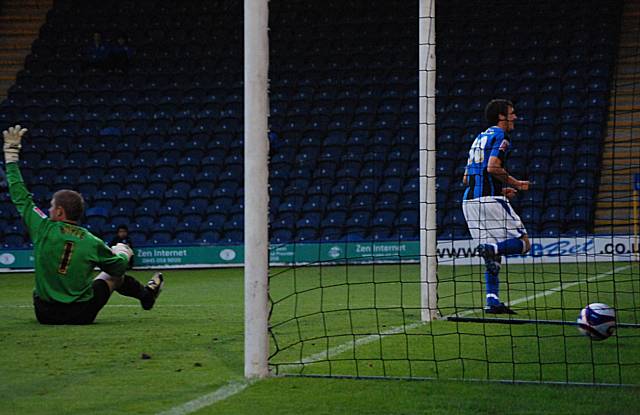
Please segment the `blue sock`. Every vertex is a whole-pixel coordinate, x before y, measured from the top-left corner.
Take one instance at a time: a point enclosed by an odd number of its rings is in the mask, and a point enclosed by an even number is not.
[[[522,254],[524,247],[524,243],[521,239],[517,238],[512,238],[498,243],[497,246],[498,250],[497,253],[501,255]]]
[[[491,306],[497,305],[500,303],[499,298],[499,278],[498,274],[492,275],[485,271],[486,293],[486,305]]]

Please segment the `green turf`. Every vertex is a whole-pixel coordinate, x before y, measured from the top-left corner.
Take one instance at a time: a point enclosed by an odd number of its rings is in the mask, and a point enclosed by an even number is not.
[[[241,380],[243,371],[242,271],[230,269],[191,271],[167,271],[166,289],[154,310],[145,313],[130,299],[114,295],[93,326],[80,327],[46,327],[36,323],[30,303],[32,274],[0,275],[0,413],[157,413],[209,393],[233,380]],[[432,381],[421,382],[286,378],[258,382],[239,394],[205,409],[201,413],[409,413],[490,413],[494,410],[512,413],[639,413],[638,388],[561,387]],[[313,312],[320,299],[324,311],[344,308],[344,300],[363,309],[372,293],[377,306],[385,306],[397,301],[409,306],[417,300],[414,291],[417,268],[411,265],[382,267],[349,267],[349,293],[338,286],[321,290],[320,298],[310,293],[304,301],[299,295],[299,313]],[[332,369],[354,369],[346,358],[355,354],[363,375],[377,375],[384,369],[389,375],[406,373],[406,352],[428,354],[421,340],[414,345],[405,339],[436,338],[423,326],[409,330],[410,336],[390,336],[383,341],[364,344],[352,351],[336,355]],[[390,309],[379,312],[373,321],[365,310],[349,322],[364,335],[396,325],[400,314],[408,321],[418,317],[418,310],[399,311]],[[314,292],[313,281],[320,269],[297,270],[297,291],[309,288]],[[290,289],[285,270],[281,285],[274,283],[271,295],[282,296]],[[313,337],[325,329],[311,319],[300,326]],[[339,283],[340,267],[322,269],[327,282]],[[442,323],[440,328],[428,329],[439,334],[454,330],[456,323]],[[628,346],[623,339],[621,350],[635,356],[640,355],[635,343]],[[388,367],[378,367],[380,350],[391,360]],[[343,319],[339,316],[329,328],[341,334]],[[467,324],[470,338],[484,348],[472,325]],[[301,351],[293,348],[274,358],[285,360]],[[302,352],[302,358],[322,349],[309,344]],[[392,281],[400,274],[408,280],[405,288]],[[374,289],[361,281],[374,277],[380,284]],[[417,365],[414,375],[427,374],[429,368]],[[588,342],[571,346],[592,353]],[[445,356],[461,351],[434,349]],[[457,372],[443,363],[443,374]],[[482,378],[477,369],[469,368],[469,374]],[[601,344],[613,345],[621,339],[617,337]],[[149,273],[138,271],[137,276],[144,280]],[[474,348],[461,350],[472,355],[478,351]],[[335,337],[333,345],[340,346],[342,338]],[[311,372],[324,373],[319,366]],[[294,304],[288,309],[298,313]],[[443,290],[447,289],[443,272]],[[551,358],[558,351],[549,350]]]
[[[271,295],[275,303],[272,314],[274,355],[271,361],[276,364],[279,373],[420,377],[447,379],[468,379],[640,384],[640,329],[618,329],[618,335],[601,342],[594,342],[581,335],[575,326],[534,324],[510,325],[437,321],[427,325],[419,323],[419,283],[417,266],[372,266],[296,268],[275,273],[271,279]],[[617,308],[619,322],[640,323],[636,301],[640,300],[637,264],[592,264],[579,264],[511,266],[504,272],[503,297],[515,302],[519,319],[575,321],[582,306],[592,302],[604,302]],[[458,313],[470,317],[482,317],[483,296],[480,269],[472,267],[439,267],[439,305],[444,315]],[[556,290],[563,283],[564,289]]]
[[[153,413],[209,392],[234,378],[241,378],[243,369],[242,270],[226,270],[217,272],[199,271],[167,272],[167,284],[156,308],[148,312],[143,311],[134,300],[114,295],[93,326],[77,327],[70,326],[54,327],[41,326],[36,322],[29,302],[32,279],[30,275],[0,275],[0,347],[3,351],[0,360],[0,412],[17,413]],[[142,280],[149,273],[136,273]],[[142,359],[142,353],[149,355],[152,359]]]
[[[197,412],[197,414],[250,414],[257,411],[261,414],[424,414],[461,414],[486,415],[507,414],[604,415],[637,414],[640,409],[637,397],[638,389],[612,389],[608,388],[528,385],[477,384],[444,381],[434,382],[327,379],[288,378],[269,380],[255,384],[242,393]]]

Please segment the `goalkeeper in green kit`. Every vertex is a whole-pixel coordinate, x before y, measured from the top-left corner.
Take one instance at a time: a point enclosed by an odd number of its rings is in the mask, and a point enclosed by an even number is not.
[[[151,309],[163,286],[162,273],[156,273],[145,286],[130,276],[124,275],[133,252],[126,244],[118,244],[110,248],[100,239],[78,224],[84,212],[84,201],[80,194],[71,190],[60,190],[53,195],[48,218],[34,203],[24,183],[18,165],[22,137],[27,131],[18,125],[3,132],[6,173],[11,199],[24,221],[34,245],[35,271],[35,288],[33,294],[35,313],[38,321],[43,324],[91,324],[114,290],[123,295],[138,299],[145,310]],[[94,278],[95,266],[102,271]]]

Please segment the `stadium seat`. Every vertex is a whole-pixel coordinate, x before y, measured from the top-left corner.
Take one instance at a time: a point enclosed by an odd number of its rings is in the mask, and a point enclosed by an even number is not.
[[[89,3],[70,8],[65,2],[54,4],[23,71],[0,110],[0,120],[28,120],[33,140],[24,149],[25,173],[47,178],[39,183],[29,182],[38,198],[49,196],[52,188],[79,179],[76,186],[96,208],[128,207],[130,223],[139,217],[144,224],[157,217],[158,209],[168,210],[182,222],[199,207],[207,214],[224,214],[227,222],[239,208],[237,199],[242,193],[242,73],[237,54],[222,56],[218,41],[231,41],[233,19],[221,19],[206,35],[190,25],[199,19],[219,21],[216,8],[204,8],[196,15],[178,11],[190,8],[179,3],[158,8],[155,1],[136,3],[140,11],[171,15],[171,30],[159,30],[154,19],[152,30],[116,7],[95,7]],[[303,41],[304,37],[277,36],[281,31],[273,30],[276,54],[272,59],[270,104],[271,150],[270,178],[272,209],[298,215],[324,214],[316,240],[326,240],[323,221],[335,213],[371,212],[373,220],[364,230],[348,235],[341,232],[347,217],[331,228],[339,239],[360,238],[372,240],[417,238],[418,75],[406,68],[415,66],[416,51],[408,47],[418,28],[398,26],[387,16],[367,21],[367,31],[360,22],[346,20],[327,4],[327,19],[335,24],[313,27],[296,5],[288,5],[274,15],[274,28],[282,23],[277,16],[287,16],[287,26],[296,31],[313,29],[326,47],[318,48]],[[491,4],[475,8],[471,15],[451,15],[459,1],[441,8],[447,17],[437,29],[453,42],[440,44],[438,59],[436,118],[439,208],[459,207],[459,180],[471,141],[484,128],[483,109],[490,96],[513,96],[519,118],[507,164],[509,171],[536,180],[535,189],[519,196],[518,204],[542,210],[556,204],[542,194],[570,189],[582,195],[576,205],[593,206],[597,178],[579,175],[598,169],[614,55],[610,33],[609,8],[598,14],[599,25],[581,25],[578,32],[544,8],[527,18],[547,22],[544,34],[554,32],[549,41],[536,31],[537,24],[523,25],[516,21],[517,41],[492,42],[493,33],[473,30]],[[137,53],[127,75],[79,73],[77,53],[86,34],[97,27],[115,27],[125,25]],[[179,235],[172,229],[169,235],[144,235],[145,243],[172,243],[200,238],[207,243],[238,241],[238,235],[219,232]],[[447,211],[448,237],[459,237],[466,232],[453,213]],[[376,217],[395,214],[390,232],[375,224]],[[152,215],[137,213],[140,206],[154,207]],[[521,16],[524,4],[512,7],[514,16]],[[299,235],[281,233],[278,240],[291,240]],[[566,12],[574,4],[556,6]],[[204,192],[196,197],[188,192],[195,189]],[[120,198],[122,191],[138,197]],[[46,161],[40,150],[47,146]],[[340,41],[345,33],[352,41]]]
[[[565,208],[561,206],[553,206],[548,208],[547,208],[542,216],[541,221],[542,225],[546,228],[561,227],[564,221],[565,215]]]

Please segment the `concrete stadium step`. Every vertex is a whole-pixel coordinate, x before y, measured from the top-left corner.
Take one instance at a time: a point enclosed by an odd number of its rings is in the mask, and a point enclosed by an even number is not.
[[[17,64],[7,64],[0,62],[0,73],[11,73],[15,74],[22,69],[23,65],[19,63]]]
[[[622,192],[631,192],[633,184],[630,178],[626,178],[623,183],[622,180],[616,181],[608,180],[608,178],[603,178],[600,183],[602,190],[599,196],[606,197],[613,193],[617,195]]]
[[[618,117],[614,120],[609,120],[606,125],[611,128],[618,126],[623,127],[640,127],[640,113],[630,113],[627,117],[624,113],[621,117]]]
[[[614,95],[611,97],[612,101],[617,102],[628,102],[626,101],[635,102],[640,98],[636,94],[630,93],[632,94],[624,94]]]
[[[616,209],[623,209],[627,210],[633,208],[633,201],[631,196],[625,200],[612,200],[614,201],[598,200],[595,205],[599,208]]]
[[[627,197],[631,197],[633,190],[633,184],[629,181],[623,183],[600,183],[604,187],[600,193],[596,198],[596,200],[602,200],[606,199],[613,198],[621,199]]]
[[[637,159],[623,158],[618,158],[606,157],[608,158],[603,158],[601,166],[601,176],[605,177],[609,176],[614,177],[621,177],[625,179],[633,178],[633,174],[640,171]]]
[[[624,142],[622,143],[608,143],[609,145],[604,146],[602,151],[603,155],[603,161],[612,156],[619,157],[623,157],[626,155],[636,152],[640,150],[636,144]],[[607,136],[607,138],[619,138],[619,136],[615,136],[613,137]]]
[[[607,138],[614,138],[621,143],[626,143],[624,144],[632,145],[636,142],[637,136],[637,130],[633,128],[615,128],[617,129],[608,132]],[[605,141],[604,145],[612,144],[616,143]],[[609,115],[615,116],[618,115],[614,113]]]
[[[598,229],[614,229],[618,231],[626,230],[630,233],[633,233],[634,224],[632,220],[628,218],[626,220],[620,219],[596,219],[594,222],[595,227]]]
[[[627,217],[625,218],[616,218],[596,219],[594,222],[595,226],[615,226],[620,227],[629,226],[633,226],[633,221],[631,217]]]
[[[595,220],[600,221],[604,221],[608,220],[612,223],[620,224],[622,225],[630,223],[633,221],[633,209],[621,209],[619,210],[608,211],[610,214],[603,214],[596,212]]]
[[[601,222],[595,222],[595,227],[596,233],[603,234],[609,234],[613,233],[618,234],[634,234],[634,224],[629,222],[621,223],[609,223],[605,221]]]
[[[605,197],[611,195],[614,191],[617,195],[622,192],[631,192],[633,189],[633,183],[631,177],[619,178],[611,176],[602,177],[600,183],[600,188],[599,197]]]
[[[620,152],[625,151],[632,151],[637,148],[635,141],[637,141],[638,131],[637,129],[630,128],[626,129],[616,128],[615,130],[609,131],[606,136],[605,140],[609,140],[604,144],[604,149],[614,151]]]
[[[31,0],[3,0],[2,11],[3,15],[9,15],[36,14],[34,11],[41,11],[42,8],[47,8],[47,11],[51,6],[51,1]]]
[[[635,72],[635,64],[630,64],[623,68],[618,68],[618,71],[614,75],[614,77],[612,85],[614,86],[619,84],[623,84],[632,83],[640,81],[640,75]]]
[[[599,187],[599,192],[597,198],[605,198],[611,196],[613,193],[614,197],[627,197],[621,194],[627,192],[632,192],[632,184],[628,182],[623,184],[605,184],[601,183]]]
[[[630,82],[622,84],[618,84],[616,83],[613,85],[612,92],[614,96],[619,95],[626,95],[633,96],[637,94],[640,89],[640,80],[635,82]]]
[[[606,163],[602,166],[607,168],[601,168],[601,176],[604,177],[610,175],[617,177],[632,177],[634,173],[638,172],[639,166],[638,160],[630,164],[624,163],[624,159],[618,164],[613,165],[609,162],[619,159],[603,158],[601,162]]]
[[[0,99],[4,99],[5,95],[4,96],[4,91],[6,91],[13,86],[15,82],[15,78],[13,79],[4,79],[0,78]]]
[[[607,170],[611,170],[613,175],[628,174],[626,175],[632,176],[634,172],[640,170],[637,158],[634,158],[622,156],[617,157],[605,155],[603,155],[602,163],[601,168],[603,172]]]
[[[635,100],[631,99],[629,100],[613,100],[611,101],[608,109],[610,113],[614,115],[623,114],[633,112],[640,112],[640,100]]]
[[[640,0],[625,2],[621,23],[621,31],[619,40],[614,82],[612,86],[606,135],[603,147],[600,181],[596,200],[595,219],[594,223],[596,232],[611,233],[629,233],[633,228],[631,221],[633,214],[633,174],[640,172],[640,93],[640,59],[638,55],[640,48]]]
[[[634,194],[630,191],[628,192],[610,192],[607,194],[606,192],[601,195],[596,199],[596,203],[604,206],[608,205],[614,207],[618,205],[622,207],[628,206],[632,206],[634,201]]]
[[[0,50],[9,51],[14,51],[18,50],[31,49],[31,45],[35,39],[35,37],[28,36],[24,36],[19,38],[5,38],[0,35]]]
[[[603,161],[615,160],[619,160],[621,161],[625,160],[629,160],[638,165],[640,158],[640,146],[632,146],[625,151],[621,151],[618,147],[613,147],[604,150],[602,155]]]
[[[15,82],[16,75],[23,68],[25,57],[30,53],[32,44],[38,36],[40,28],[46,19],[46,14],[52,7],[53,0],[4,0],[0,9],[0,100],[5,98],[8,90]]]
[[[24,59],[24,53],[16,52],[14,53],[9,54],[3,55],[5,54],[0,53],[0,65],[6,65],[10,66],[13,65],[20,65]]]
[[[614,175],[605,175],[607,176],[602,176],[600,182],[601,186],[607,186],[607,188],[603,187],[603,191],[602,196],[607,196],[614,192],[618,193],[627,191],[631,192],[633,184],[631,176],[621,177]]]
[[[630,158],[633,160],[630,156],[638,151],[638,148],[634,146],[627,146],[623,145],[619,146],[614,145],[612,146],[608,146],[602,149],[602,162],[620,161],[620,168],[626,168],[630,166],[626,163],[623,161]],[[606,173],[606,170],[613,171],[617,171],[614,166],[610,165],[607,169],[603,170],[603,173]],[[632,164],[636,166],[640,164],[637,159]]]

